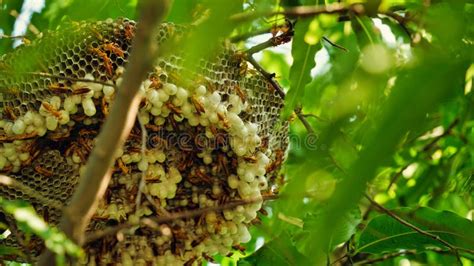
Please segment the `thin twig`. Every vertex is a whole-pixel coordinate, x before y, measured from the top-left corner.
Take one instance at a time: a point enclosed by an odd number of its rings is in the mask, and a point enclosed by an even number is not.
[[[138,190],[136,198],[135,207],[135,213],[137,214],[140,208],[142,192],[143,192],[146,182],[146,175],[147,171],[146,170],[142,171],[141,176],[139,183]],[[144,124],[139,117],[138,120],[141,130],[141,154],[142,158],[146,158],[145,153],[146,155],[147,145],[146,147],[147,143],[146,144],[147,138],[147,131]]]
[[[409,163],[404,166],[398,171],[392,177],[388,186],[387,187],[386,192],[390,191],[390,190],[394,184],[398,181],[399,177],[403,174],[403,170],[404,171],[412,164],[410,163]]]
[[[64,210],[59,226],[71,240],[80,245],[84,243],[84,233],[89,222],[98,205],[98,200],[103,197],[110,180],[116,151],[122,147],[134,124],[142,96],[138,93],[141,82],[146,78],[146,74],[151,70],[158,49],[153,37],[153,33],[161,19],[163,18],[169,7],[169,1],[165,0],[159,1],[149,0],[141,3],[141,16],[136,30],[136,34],[132,44],[132,51],[128,65],[125,71],[123,81],[118,89],[114,104],[97,138],[96,144],[88,159],[84,173],[81,177],[68,207]],[[55,265],[54,254],[48,250],[39,258],[39,265]]]
[[[363,6],[360,4],[356,4],[349,6],[339,3],[335,3],[322,6],[301,6],[292,8],[288,8],[283,10],[269,11],[266,10],[262,11],[247,12],[241,13],[231,16],[230,20],[236,22],[240,22],[252,20],[256,18],[267,17],[278,15],[284,15],[290,17],[308,17],[323,14],[344,14],[350,11],[357,13],[363,12]]]
[[[272,86],[279,95],[283,98],[285,97],[285,94],[281,87],[276,83],[274,79],[275,75],[274,73],[270,73],[263,69],[256,61],[252,56],[247,56],[247,61],[254,66],[254,68],[262,74]],[[315,133],[313,129],[309,123],[306,118],[302,113],[300,107],[297,107],[294,111],[298,118],[303,124],[309,134],[313,134],[314,135]]]
[[[314,114],[303,114],[302,112],[302,116],[306,118],[307,117],[315,118],[317,120],[321,122],[327,122],[327,120],[321,117]]]
[[[239,35],[234,36],[230,38],[229,39],[230,42],[235,43],[249,39],[249,38],[265,34],[270,33],[274,30],[279,28],[283,26],[277,25],[277,26],[273,26],[268,28],[260,29],[255,31],[249,32]]]
[[[450,252],[439,248],[428,248],[425,250],[420,251],[412,250],[405,250],[392,253],[386,254],[380,257],[372,258],[355,262],[354,265],[367,265],[391,259],[397,257],[407,255],[415,255],[425,251],[429,251],[438,253],[443,254],[449,253]]]
[[[175,213],[171,213],[165,216],[153,218],[145,218],[141,220],[137,223],[126,223],[118,225],[114,227],[110,227],[103,230],[90,233],[86,238],[85,244],[90,243],[111,235],[117,234],[120,231],[144,224],[143,221],[151,221],[159,225],[165,223],[180,219],[184,219],[196,217],[206,213],[226,210],[235,208],[242,205],[246,205],[260,202],[266,200],[272,200],[278,198],[278,195],[271,195],[267,196],[262,196],[262,198],[256,199],[239,200],[226,203],[226,204],[214,207],[209,207],[188,211],[179,212]]]
[[[461,266],[462,265],[457,247],[454,246],[445,240],[441,238],[437,235],[430,233],[414,225],[403,219],[388,209],[379,204],[368,195],[366,193],[365,196],[373,206],[377,207],[380,211],[386,214],[391,217],[397,221],[401,224],[421,234],[433,239],[433,240],[437,241],[451,250],[452,252],[456,257]]]
[[[26,36],[24,35],[18,35],[14,36],[12,35],[8,35],[0,34],[0,39],[4,39],[2,38],[9,39],[17,39],[26,38]]]
[[[323,36],[322,39],[324,40],[334,47],[338,48],[339,49],[345,51],[343,52],[348,52],[348,49],[340,45],[335,43],[325,36]]]
[[[253,57],[253,56],[249,55],[251,56],[247,56],[246,60],[251,64],[252,64],[255,69],[263,75],[272,86],[275,91],[279,94],[282,99],[284,99],[285,95],[285,94],[281,87],[276,83],[274,79],[275,75],[274,73],[270,73],[263,69]]]
[[[413,255],[417,254],[417,252],[412,250],[405,250],[403,251],[402,251],[386,254],[380,257],[368,259],[360,261],[354,263],[354,265],[369,265],[378,262],[384,261],[393,258],[405,255]]]
[[[306,119],[306,116],[302,114],[302,109],[301,107],[297,107],[294,111],[295,111],[295,113],[306,129],[307,130],[309,134],[314,134],[314,131],[312,127]]]
[[[428,151],[441,139],[450,134],[455,126],[459,123],[459,119],[457,117],[448,127],[442,134],[432,139],[428,144],[423,147],[422,151],[424,152]]]

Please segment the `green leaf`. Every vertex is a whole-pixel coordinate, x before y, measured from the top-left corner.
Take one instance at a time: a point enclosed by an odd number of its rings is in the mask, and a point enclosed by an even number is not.
[[[7,201],[0,197],[0,207],[7,213],[13,216],[20,230],[29,233],[33,233],[43,239],[47,248],[58,255],[63,255],[68,254],[77,257],[82,256],[82,251],[80,247],[75,244],[70,240],[61,232],[57,228],[51,227],[40,217],[37,214],[33,208],[27,203],[23,201]]]
[[[250,256],[244,259],[239,261],[239,265],[257,265],[262,266],[269,265],[273,266],[294,265],[312,265],[311,260],[299,252],[297,249],[289,239],[290,237],[287,233],[283,233],[281,236],[267,243],[261,248],[256,252]]]
[[[320,49],[321,45],[319,41],[313,43],[313,40],[318,37],[313,34],[308,34],[312,20],[305,19],[298,22],[295,27],[295,33],[292,44],[292,51],[293,63],[290,69],[289,77],[290,81],[290,88],[285,100],[285,107],[282,116],[283,119],[287,119],[294,109],[299,105],[300,105],[303,98],[306,85],[310,83],[312,79],[310,73],[316,64],[315,57],[316,52]]]
[[[366,188],[366,182],[370,181],[376,174],[378,168],[385,165],[391,159],[399,144],[409,131],[416,130],[423,125],[427,114],[439,108],[440,104],[453,97],[458,89],[462,88],[463,70],[467,69],[465,59],[453,60],[452,56],[422,52],[418,49],[419,63],[415,66],[401,71],[387,100],[378,114],[374,119],[374,127],[367,130],[364,137],[363,147],[358,158],[348,170],[349,175],[339,183],[328,206],[329,211],[315,229],[320,232],[320,241],[314,244],[313,249],[320,250],[327,246],[331,241],[332,232],[342,223],[340,217],[350,209],[349,202],[358,202]]]
[[[395,251],[402,249],[411,249],[418,250],[430,247],[437,247],[447,249],[447,247],[440,242],[419,233],[395,220],[391,217],[385,214],[376,217],[371,220],[361,235],[357,243],[357,253],[381,253]],[[454,246],[474,250],[474,223],[449,211],[440,211],[428,207],[414,208],[405,208],[392,211],[403,219],[419,228],[439,237]]]

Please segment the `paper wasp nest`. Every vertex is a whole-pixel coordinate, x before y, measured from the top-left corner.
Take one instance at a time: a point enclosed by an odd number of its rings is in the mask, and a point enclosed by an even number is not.
[[[246,63],[233,48],[224,48],[213,60],[201,60],[197,71],[193,72],[183,66],[179,56],[171,55],[158,60],[153,71],[141,85],[140,92],[143,96],[138,119],[124,147],[119,151],[111,183],[88,229],[89,234],[123,223],[137,223],[144,218],[156,219],[178,214],[186,214],[181,218],[151,225],[142,224],[123,231],[122,237],[109,235],[88,243],[85,248],[88,254],[86,263],[104,263],[176,265],[199,262],[203,258],[217,254],[226,255],[241,243],[250,240],[248,226],[257,220],[265,195],[271,195],[275,187],[275,179],[288,144],[287,123],[279,123],[279,112],[283,105],[283,100],[260,74],[245,68]],[[3,57],[0,62],[0,172],[14,178],[20,186],[0,186],[0,196],[7,199],[24,199],[31,202],[39,214],[52,224],[57,223],[61,215],[61,207],[67,203],[75,188],[102,122],[107,116],[127,61],[136,23],[126,19],[93,23],[73,23],[38,40]],[[172,24],[161,24],[157,38],[158,43],[185,34],[183,28]],[[34,257],[41,252],[43,244],[34,237],[22,250]],[[21,246],[13,236],[0,241],[0,245]],[[136,204],[140,181],[143,176],[145,182],[140,206]],[[234,204],[251,200],[251,204]]]

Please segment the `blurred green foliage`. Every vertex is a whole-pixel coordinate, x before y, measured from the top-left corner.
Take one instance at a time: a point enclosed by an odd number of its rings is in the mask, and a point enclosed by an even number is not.
[[[244,254],[217,258],[222,265],[325,265],[377,261],[381,265],[398,265],[402,260],[431,265],[452,265],[458,262],[449,248],[402,225],[386,214],[380,214],[375,207],[361,197],[365,193],[408,222],[457,246],[464,265],[472,265],[473,254],[474,178],[474,91],[474,2],[466,1],[383,0],[379,1],[257,0],[234,1],[200,0],[175,0],[167,20],[179,23],[194,23],[197,29],[181,48],[189,52],[189,62],[213,53],[222,38],[255,32],[285,23],[283,16],[262,17],[238,23],[226,19],[237,12],[267,12],[305,5],[323,7],[338,2],[348,5],[361,2],[364,8],[341,14],[309,16],[295,21],[293,43],[285,49],[269,49],[256,55],[262,66],[275,75],[287,93],[283,119],[292,119],[290,150],[282,172],[286,185],[281,188],[280,199],[267,204],[268,217],[262,217],[262,225],[252,228],[253,237]],[[63,1],[47,0],[42,12],[33,16],[32,23],[40,30],[54,29],[61,21],[84,19],[95,20],[118,16],[136,18],[136,0],[85,1],[73,0]],[[0,1],[0,27],[6,35],[11,33],[15,19],[9,15],[11,10],[19,10],[23,1]],[[292,114],[295,107],[300,107],[315,134],[308,135],[307,129]],[[12,49],[12,38],[0,39],[0,54]],[[236,44],[243,50],[256,41],[266,41],[271,35]],[[12,211],[25,209],[23,205],[9,205]],[[35,231],[30,227],[30,231],[48,239],[48,234]],[[27,32],[26,37],[36,37]]]
[[[0,207],[4,213],[11,215],[15,220],[17,224],[17,228],[25,234],[27,238],[31,238],[33,234],[43,239],[46,247],[56,254],[56,261],[57,265],[66,265],[65,255],[69,255],[77,258],[83,256],[82,250],[62,233],[57,228],[51,227],[40,217],[36,213],[33,207],[24,201],[7,201],[0,197]],[[21,251],[13,250],[5,250],[10,254]],[[4,249],[0,249],[0,254],[6,254]]]

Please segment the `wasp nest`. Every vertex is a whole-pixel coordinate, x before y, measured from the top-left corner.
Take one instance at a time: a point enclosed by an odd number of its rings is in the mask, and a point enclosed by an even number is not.
[[[261,75],[245,67],[246,63],[233,48],[223,48],[221,52],[211,60],[201,60],[199,66],[192,71],[184,67],[179,56],[173,55],[158,59],[154,69],[139,88],[143,98],[139,111],[138,120],[124,146],[117,154],[112,181],[88,229],[89,237],[109,227],[124,223],[137,224],[117,235],[107,235],[93,239],[85,247],[88,255],[86,263],[104,263],[176,265],[199,262],[203,258],[217,254],[226,255],[240,244],[250,240],[248,226],[258,220],[257,215],[267,194],[272,196],[278,171],[287,146],[287,123],[279,123],[278,116],[284,102]],[[129,54],[136,23],[125,19],[93,23],[71,23],[67,28],[46,34],[43,38],[2,58],[0,62],[0,171],[13,177],[21,186],[0,187],[0,196],[9,199],[26,199],[53,225],[60,217],[62,204],[67,203],[74,190],[101,125],[113,103]],[[161,24],[157,38],[159,43],[185,35],[184,28],[170,24]],[[35,256],[41,252],[41,242],[34,239],[23,250]],[[15,238],[9,237],[1,244],[20,246]]]

